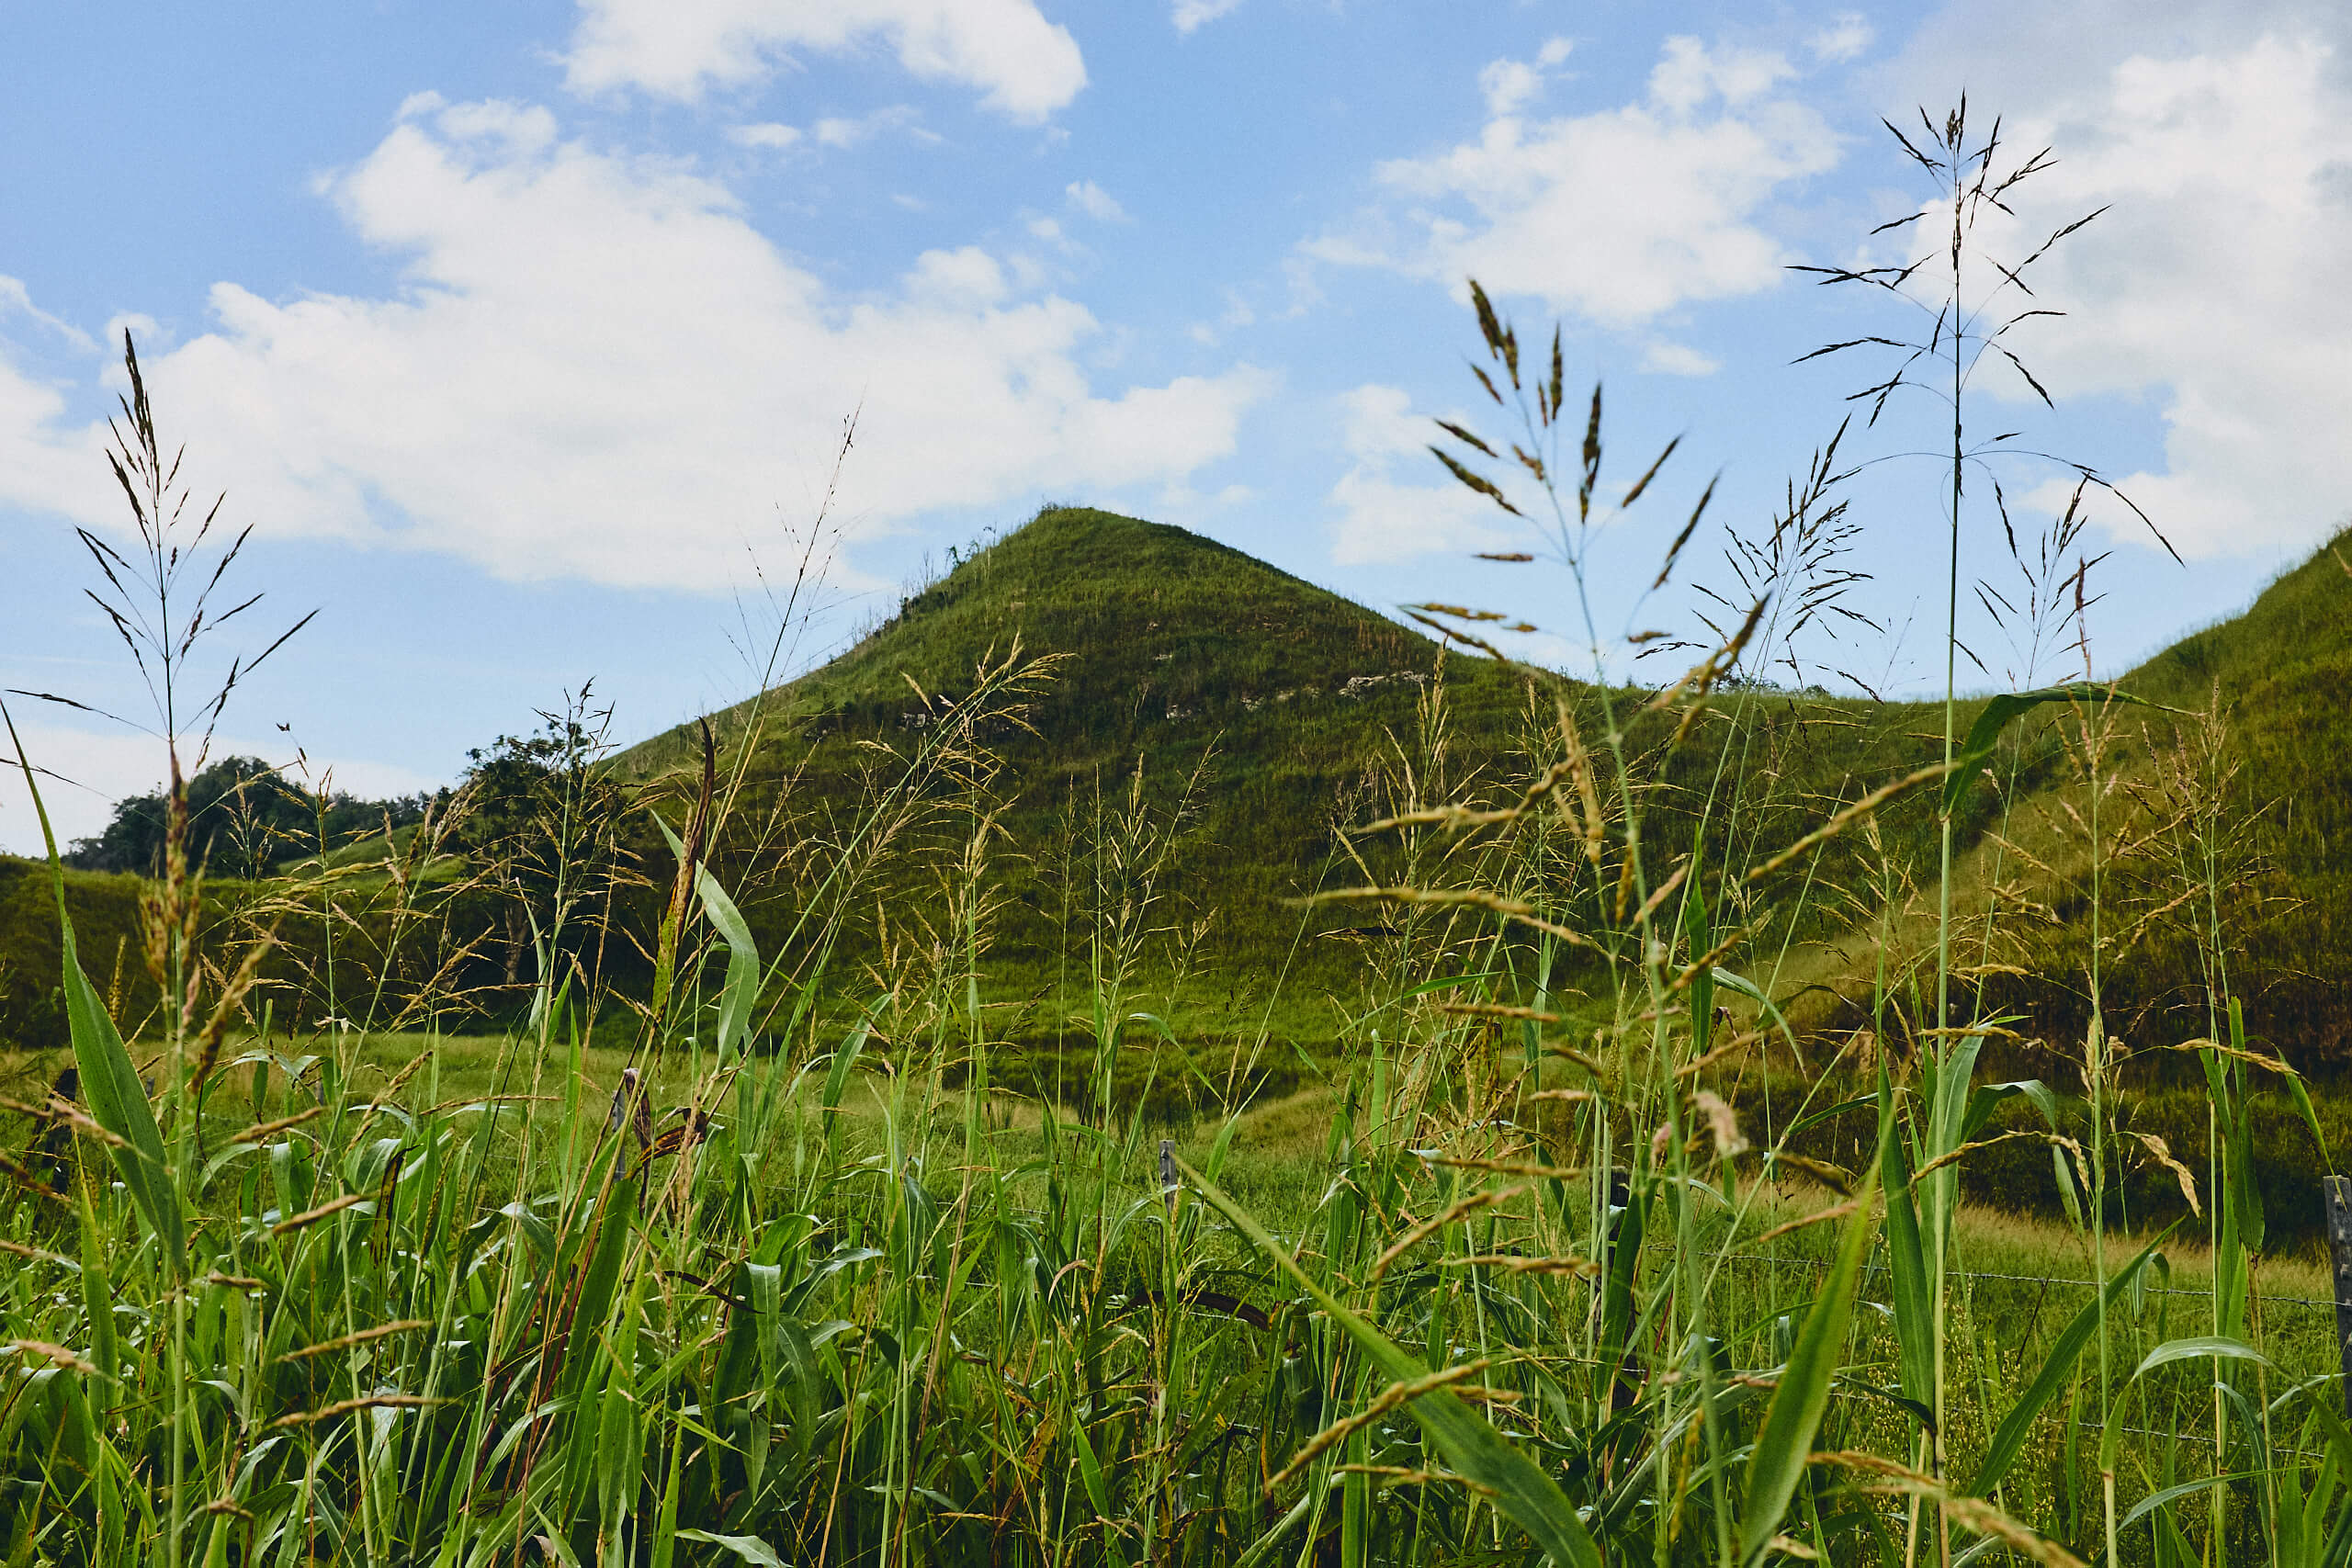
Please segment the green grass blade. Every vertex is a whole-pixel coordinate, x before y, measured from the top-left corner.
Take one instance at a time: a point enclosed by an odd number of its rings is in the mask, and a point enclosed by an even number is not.
[[[2257,1479],[2270,1472],[2260,1470],[2249,1470],[2202,1478],[2173,1485],[2153,1493],[2144,1497],[2121,1517],[2118,1527],[2119,1535],[2128,1531],[2132,1527],[2154,1510],[2189,1496],[2242,1481]]]
[[[2211,1358],[2252,1360],[2268,1368],[2272,1365],[2268,1359],[2244,1342],[2228,1337],[2208,1336],[2178,1338],[2159,1345],[2145,1357],[2132,1374],[2135,1379],[2159,1367],[2182,1360]]]
[[[1905,1141],[1894,1123],[1891,1080],[1882,1061],[1879,1098],[1883,1128],[1880,1170],[1886,1206],[1886,1222],[1902,1389],[1906,1398],[1923,1405],[1931,1403],[1933,1383],[1933,1304]]]
[[[163,1140],[143,1085],[117,1029],[80,963],[73,922],[67,909],[62,863],[34,773],[8,714],[0,706],[0,722],[5,722],[41,828],[52,875],[62,951],[62,980],[71,1043],[83,1094],[95,1121],[116,1139],[108,1150],[130,1194],[160,1239],[167,1265],[176,1277],[186,1274],[186,1227],[178,1192],[171,1178]]]
[[[1555,1562],[1573,1568],[1602,1568],[1600,1551],[1568,1501],[1547,1474],[1448,1390],[1439,1389],[1414,1398],[1408,1407],[1459,1474],[1493,1491],[1496,1508],[1524,1529]],[[1408,1382],[1427,1377],[1431,1370],[1331,1296],[1247,1213],[1181,1159],[1177,1165],[1207,1202],[1291,1276],[1393,1382]]]
[[[2038,1376],[1996,1427],[1983,1461],[1967,1490],[1967,1495],[1983,1497],[1997,1485],[2021,1454],[2034,1420],[2064,1387],[2075,1361],[2096,1334],[2102,1309],[2111,1310],[2177,1224],[2153,1239],[2143,1251],[2109,1280],[2100,1298],[2086,1304],[2062,1333]]]
[[[707,916],[729,946],[729,962],[721,992],[718,1043],[722,1063],[741,1042],[750,1021],[760,987],[762,967],[758,949],[748,926],[736,905],[705,867],[697,872],[696,887]]]
[[[1814,1439],[1826,1408],[1848,1336],[1860,1276],[1875,1231],[1874,1201],[1879,1168],[1874,1161],[1857,1192],[1855,1213],[1847,1222],[1831,1270],[1800,1330],[1787,1364],[1783,1368],[1750,1457],[1740,1525],[1740,1558],[1743,1562],[1758,1562],[1776,1534],[1805,1472]],[[1893,1142],[1891,1129],[1882,1126],[1882,1142]]]
[[[1999,694],[1990,700],[1971,728],[1963,745],[1954,758],[1953,771],[1945,780],[1942,805],[1947,816],[1954,811],[1984,763],[1990,760],[2003,732],[2013,720],[2038,705],[2052,703],[2104,704],[2112,701],[2145,706],[2158,705],[2098,682],[2078,682],[2022,693]]]
[[[761,1538],[745,1535],[726,1535],[695,1529],[682,1529],[675,1533],[678,1540],[715,1545],[723,1548],[741,1561],[759,1568],[786,1568],[782,1558]]]

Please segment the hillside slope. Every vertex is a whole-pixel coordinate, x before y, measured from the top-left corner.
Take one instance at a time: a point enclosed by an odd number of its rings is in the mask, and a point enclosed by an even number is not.
[[[742,784],[712,866],[741,900],[765,953],[805,974],[822,945],[831,1005],[946,979],[984,1010],[989,1034],[1039,1047],[1088,1032],[1098,974],[1121,977],[1118,1006],[1154,1014],[1192,1042],[1286,1039],[1313,1053],[1408,986],[1463,967],[1442,946],[1449,919],[1372,903],[1305,906],[1305,895],[1351,884],[1501,885],[1582,927],[1600,921],[1568,832],[1498,852],[1492,835],[1346,835],[1343,826],[1454,799],[1503,803],[1560,753],[1553,691],[1185,530],[1085,509],[1050,509],[905,602],[897,616],[820,670],[713,716],[724,771]],[[2120,709],[2102,764],[2117,777],[2102,830],[2129,853],[2089,854],[2076,713],[2044,707],[2022,722],[1958,817],[1955,905],[1985,1008],[2020,1019],[2019,1033],[2061,1046],[2085,1027],[2096,871],[2102,996],[2110,1025],[2143,1042],[2203,1033],[2204,935],[2216,924],[2252,1028],[2303,1064],[2352,1062],[2352,998],[2334,977],[2352,964],[2352,876],[2342,852],[2352,830],[2352,581],[2331,549],[2276,581],[2245,614],[2191,635],[2122,679],[2125,690],[2169,707]],[[1648,840],[1665,857],[1687,851],[1701,806],[1739,824],[1702,846],[1713,874],[1755,864],[1854,797],[1940,756],[1941,707],[1749,688],[1725,692],[1669,759],[1665,718],[1634,728]],[[1806,1029],[1838,1038],[1870,1022],[1881,982],[1916,1021],[1932,933],[1936,826],[1930,795],[1916,791],[1812,860],[1802,886],[1714,893],[1754,933],[1740,959]],[[0,863],[0,1040],[54,1034],[54,945],[44,876],[9,861]],[[594,967],[625,991],[639,990],[670,854],[641,811],[628,829],[646,885],[617,889]],[[91,962],[141,988],[133,878],[70,877]],[[691,725],[654,737],[610,762],[677,825],[698,779],[699,735]],[[978,678],[1018,649],[1029,667],[955,745],[942,738]],[[495,1010],[514,920],[481,942],[484,999]],[[1589,740],[1602,733],[1602,693],[1570,683],[1564,694]],[[1569,956],[1558,982],[1599,993],[1601,977]],[[1994,1047],[2040,1072],[2031,1043]],[[1554,1005],[1606,1012],[1600,993]],[[477,895],[468,931],[498,913]],[[1485,919],[1453,915],[1455,937]]]
[[[876,748],[911,755],[943,702],[971,692],[977,669],[1018,649],[1053,667],[989,741],[1005,765],[992,872],[1002,894],[992,972],[1000,991],[1075,994],[1107,903],[1150,901],[1137,915],[1154,970],[1181,961],[1179,946],[1215,970],[1154,999],[1221,1033],[1238,1030],[1279,972],[1304,964],[1320,989],[1349,988],[1340,954],[1305,933],[1362,923],[1362,910],[1306,918],[1291,901],[1319,885],[1337,849],[1331,824],[1361,816],[1385,764],[1428,752],[1423,708],[1442,669],[1445,721],[1482,756],[1506,750],[1527,702],[1519,682],[1490,662],[1445,657],[1431,639],[1245,555],[1177,528],[1089,510],[1050,510],[907,601],[893,619],[822,669],[711,718],[723,751],[761,726],[749,818],[787,794],[805,832],[833,841],[893,766]],[[692,773],[698,740],[685,725],[621,753],[615,765],[634,781]],[[754,923],[775,932],[806,890],[751,894]],[[889,940],[866,909],[847,951],[871,967]],[[735,874],[757,889],[763,865],[742,863]],[[1165,850],[1166,868],[1142,886],[1151,859]],[[1329,1017],[1297,1026],[1328,1036]]]
[[[1157,1002],[1207,1032],[1228,1032],[1281,982],[1281,1021],[1297,1035],[1326,1038],[1342,1015],[1377,1001],[1395,916],[1376,906],[1298,907],[1317,886],[1467,873],[1376,840],[1354,864],[1336,825],[1461,795],[1499,796],[1556,754],[1548,697],[1486,659],[1443,654],[1432,640],[1232,549],[1175,528],[1094,511],[1054,508],[910,598],[890,622],[815,673],[713,717],[724,747],[760,715],[758,778],[834,824],[873,781],[877,745],[904,751],[928,721],[926,698],[968,691],[976,667],[1016,646],[1059,661],[1023,709],[1027,728],[997,734],[995,878],[1003,896],[987,969],[993,990],[1039,1002],[1039,1019],[1073,999],[1104,917],[1087,906],[1136,773],[1146,805],[1171,810],[1189,777],[1199,784],[1145,925],[1206,921],[1182,984]],[[2233,977],[2257,1029],[2312,1061],[2352,1054],[2352,1010],[2321,977],[2352,936],[2337,915],[2347,877],[2333,851],[2352,821],[2352,725],[2336,696],[2352,674],[2352,586],[2326,550],[2272,586],[2245,615],[2193,635],[2123,679],[2124,689],[2180,709],[2205,708],[2218,689],[2235,776],[2211,805],[2234,858],[2222,920],[2247,971]],[[1742,841],[1711,846],[1710,859],[1758,857],[1856,795],[1940,755],[1941,707],[1756,690],[1724,695],[1650,795],[1653,840],[1687,845],[1690,813],[1706,792],[1741,791]],[[2002,936],[1977,956],[2031,973],[1991,978],[1987,1002],[2036,1019],[2053,1040],[2083,1026],[2091,856],[2069,839],[2067,712],[2047,708],[2016,728],[1996,767],[2004,786],[1973,788],[1961,818],[1958,908],[2002,908]],[[1811,1026],[1849,1028],[1867,1016],[1883,933],[1916,944],[1936,834],[1924,794],[1883,811],[1873,848],[1857,834],[1831,847],[1800,916],[1780,911],[1773,965]],[[2182,1006],[2196,968],[2188,898],[2102,964],[2109,1012],[2135,1020]],[[2134,708],[2111,738],[2107,764],[2142,798],[2182,768],[2183,719]],[[2101,862],[2105,928],[2109,933],[2181,895],[2143,842],[2131,863]],[[618,766],[636,780],[685,773],[696,742],[684,726],[625,752]],[[1912,889],[1906,911],[1881,926],[1862,911],[1891,877]],[[877,928],[853,944],[876,980],[889,935]],[[1594,693],[1571,687],[1588,736],[1600,729]],[[806,899],[780,892],[765,926]]]

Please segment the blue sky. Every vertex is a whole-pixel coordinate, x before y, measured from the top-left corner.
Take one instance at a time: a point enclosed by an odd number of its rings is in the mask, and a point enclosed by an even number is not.
[[[593,678],[625,740],[744,695],[852,414],[858,433],[832,491],[825,615],[797,644],[805,659],[840,643],[944,552],[1054,501],[1092,502],[1195,528],[1368,603],[1489,603],[1546,626],[1560,660],[1580,640],[1560,574],[1470,559],[1525,543],[1420,451],[1432,418],[1476,412],[1462,278],[1479,275],[1530,340],[1562,323],[1572,386],[1604,380],[1616,479],[1677,434],[1683,448],[1639,514],[1599,536],[1592,571],[1602,632],[1693,625],[1690,597],[1636,603],[1679,520],[1717,469],[1723,485],[1682,575],[1723,588],[1723,527],[1757,531],[1869,367],[1790,361],[1822,341],[1884,331],[1897,319],[1852,291],[1809,288],[1787,265],[1894,259],[1868,232],[1925,194],[1881,127],[1958,93],[2061,163],[2021,192],[2016,243],[2107,202],[2111,210],[2041,266],[2039,299],[2069,313],[2019,331],[2057,412],[1995,378],[1983,414],[2121,480],[2188,559],[2176,566],[2121,513],[2100,513],[2093,653],[2109,670],[2236,607],[2345,516],[2352,326],[2352,73],[2334,6],[1980,2],[1945,7],[1250,0],[616,0],[501,5],[47,6],[0,1],[0,678],[149,720],[135,672],[82,590],[95,581],[72,526],[119,538],[128,520],[100,453],[126,324],[191,482],[255,532],[242,580],[269,597],[208,646],[224,660],[313,607],[319,618],[237,696],[214,745],[324,767],[362,793],[448,782],[475,747]],[[1943,528],[1932,472],[1889,460],[1853,486],[1855,605],[1883,627],[1810,652],[1882,690],[1938,684]],[[69,836],[161,772],[153,739],[66,709],[12,702]],[[1872,458],[1936,438],[1925,404],[1848,446]],[[2015,580],[1988,513],[1965,525],[1970,576]],[[1977,685],[2004,683],[2024,663],[1973,610]],[[2039,527],[2052,471],[2023,463],[2005,479],[2021,528]],[[0,848],[34,847],[21,792],[0,789]]]

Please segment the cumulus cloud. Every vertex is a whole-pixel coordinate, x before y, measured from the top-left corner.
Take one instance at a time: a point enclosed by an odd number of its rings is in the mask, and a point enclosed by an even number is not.
[[[1069,184],[1066,189],[1066,198],[1074,209],[1100,221],[1125,221],[1128,216],[1120,203],[1100,186],[1090,180],[1082,180]]]
[[[818,119],[812,129],[813,138],[822,145],[838,150],[850,150],[889,131],[905,131],[922,141],[936,142],[940,138],[919,128],[920,113],[908,104],[884,107],[859,117],[830,117]]]
[[[1792,183],[1833,167],[1843,143],[1816,111],[1781,90],[1797,73],[1783,55],[1676,38],[1668,39],[1641,101],[1617,108],[1537,120],[1521,116],[1566,51],[1550,46],[1533,63],[1498,62],[1481,73],[1489,116],[1478,140],[1431,155],[1381,164],[1375,176],[1390,198],[1356,228],[1309,243],[1307,254],[1333,264],[1376,265],[1454,285],[1467,273],[1498,292],[1535,298],[1611,326],[1634,326],[1688,302],[1735,297],[1770,287],[1792,254],[1758,218]]]
[[[1207,23],[1226,16],[1238,8],[1242,0],[1175,0],[1170,17],[1179,34],[1188,35]]]
[[[1573,48],[1571,40],[1556,37],[1544,42],[1533,62],[1500,58],[1481,70],[1478,83],[1490,118],[1511,117],[1542,94],[1548,82],[1547,73],[1567,58]]]
[[[2063,70],[2029,50],[2005,73],[1990,60],[1971,100],[2006,110],[2017,147],[2054,146],[2058,166],[2020,190],[2031,226],[2013,237],[2030,246],[2060,220],[2107,204],[2109,209],[2036,266],[2037,303],[2068,310],[2063,321],[2039,322],[2020,349],[2056,397],[2104,392],[2149,397],[2162,411],[2164,464],[2118,479],[2185,556],[2284,554],[2310,547],[2352,509],[2352,466],[2340,434],[2352,422],[2352,298],[2340,287],[2341,259],[2352,251],[2352,27],[2340,11],[2256,6],[2273,30],[2253,31],[2232,7],[2164,6],[2171,50],[2127,53],[2129,45],[2075,45]],[[2120,539],[2147,541],[2139,521],[2111,506],[2100,515]],[[2064,487],[2050,486],[2036,499],[2061,504]]]
[[[775,122],[763,122],[740,125],[730,128],[727,133],[729,141],[738,146],[759,149],[780,150],[791,147],[801,139],[802,133],[797,127]]]
[[[1333,488],[1332,554],[1336,563],[1344,566],[1397,562],[1433,553],[1502,549],[1523,546],[1523,536],[1502,525],[1509,522],[1491,503],[1449,479],[1429,484],[1400,477],[1408,468],[1416,477],[1437,470],[1428,450],[1434,429],[1428,416],[1414,414],[1408,391],[1390,386],[1365,383],[1338,399],[1350,468]]]
[[[1098,396],[1080,361],[1102,330],[1080,304],[1025,288],[1001,260],[976,247],[933,251],[872,294],[841,295],[797,266],[746,220],[728,190],[671,162],[618,157],[565,141],[545,109],[512,104],[435,106],[399,125],[363,163],[328,181],[325,193],[362,240],[411,259],[393,296],[266,299],[231,282],[210,291],[214,329],[148,361],[149,382],[205,476],[266,532],[445,551],[514,580],[574,576],[613,584],[721,590],[747,536],[823,472],[843,416],[860,412],[844,511],[879,525],[941,508],[1177,483],[1232,451],[1242,412],[1271,391],[1272,378],[1248,366]],[[93,428],[67,418],[63,395],[16,370],[0,352],[0,498],[113,526],[119,504],[107,493]]]
[[[1875,31],[1861,15],[1849,12],[1838,16],[1808,40],[1809,47],[1816,58],[1826,62],[1839,63],[1852,61],[1867,51],[1875,39]]]
[[[20,280],[0,275],[0,492],[43,511],[75,512],[91,491],[90,476],[103,474],[102,431],[70,428],[68,390],[18,366],[7,335],[17,322],[29,322],[61,337],[85,353],[96,348],[85,333],[37,309]]]
[[[1720,367],[1720,361],[1690,346],[1660,340],[1651,343],[1645,348],[1641,368],[1646,372],[1694,378],[1711,376]]]
[[[586,95],[632,87],[653,96],[692,102],[712,88],[742,87],[763,79],[796,51],[841,52],[875,41],[892,48],[903,67],[921,79],[960,83],[981,90],[987,105],[1017,119],[1035,121],[1069,104],[1087,82],[1081,53],[1068,29],[1047,21],[1030,0],[581,0],[582,15],[565,62],[569,86]]]

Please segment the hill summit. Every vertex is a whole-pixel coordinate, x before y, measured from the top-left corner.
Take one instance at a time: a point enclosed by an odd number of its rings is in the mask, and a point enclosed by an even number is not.
[[[920,724],[922,705],[909,683],[928,694],[961,692],[983,660],[1017,645],[1061,660],[1049,688],[1031,706],[1029,721],[1072,762],[1145,745],[1186,747],[1235,726],[1249,729],[1340,704],[1412,691],[1427,681],[1440,656],[1433,640],[1235,548],[1177,527],[1091,509],[1050,508],[907,598],[889,620],[831,661],[777,692],[803,730],[875,732]],[[633,748],[619,760],[625,773],[649,777],[680,762],[694,741],[689,724]],[[754,705],[748,701],[712,717],[722,735],[743,723]]]

